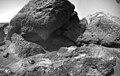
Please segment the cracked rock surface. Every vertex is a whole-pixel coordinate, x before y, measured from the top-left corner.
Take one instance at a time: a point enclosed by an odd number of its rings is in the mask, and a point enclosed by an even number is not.
[[[11,19],[10,23],[0,23],[0,76],[119,76],[120,74],[119,69],[120,71],[120,18],[102,12],[98,12],[94,14],[88,16],[80,20],[78,16],[76,11],[74,11],[75,7],[70,1],[66,0],[30,0],[16,15],[13,19]]]
[[[18,13],[13,19],[11,19],[9,28],[8,32],[7,37],[6,39],[10,40],[13,34],[16,33],[21,34],[25,40],[36,43],[42,46],[48,50],[48,51],[52,51],[57,50],[61,47],[64,46],[70,46],[75,44],[72,42],[67,38],[61,35],[61,30],[59,34],[57,30],[59,29],[59,28],[67,26],[68,22],[69,23],[73,13],[74,13],[74,9],[75,7],[70,1],[66,0],[34,0],[30,0]],[[51,46],[55,46],[55,48],[53,47]],[[47,44],[50,43],[52,44]]]
[[[88,20],[88,25],[86,25],[86,29],[82,36],[78,37],[78,38],[77,42],[80,43],[91,43],[100,44],[105,46],[114,47],[119,47],[120,43],[120,19],[118,17],[112,16],[109,14],[107,14],[102,12],[98,12],[94,14],[87,17],[86,18],[87,22]]]
[[[11,24],[11,28],[9,32],[11,33],[8,34],[8,38],[10,38],[13,33],[18,33],[22,34],[33,33],[37,34],[42,40],[46,40],[53,31],[54,33],[54,31],[62,26],[63,26],[64,23],[67,23],[70,18],[71,14],[74,12],[74,8],[75,8],[73,4],[67,0],[30,0],[28,4],[25,5],[11,21],[10,24]]]
[[[64,47],[60,48],[58,52],[52,52],[48,54],[49,53],[44,54],[40,54],[36,55],[23,59],[22,59],[17,62],[13,64],[9,64],[9,67],[8,65],[7,69],[9,72],[5,74],[8,74],[12,76],[16,75],[17,76],[51,76],[104,76],[109,72],[113,69],[112,68],[116,65],[116,58],[108,51],[114,51],[114,49],[110,49],[105,47],[92,44],[88,46],[85,46],[87,45],[81,47],[77,47],[73,46],[69,47]]]

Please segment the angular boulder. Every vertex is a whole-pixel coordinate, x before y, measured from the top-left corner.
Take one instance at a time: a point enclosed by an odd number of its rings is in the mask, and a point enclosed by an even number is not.
[[[94,14],[87,17],[86,18],[87,22],[88,20],[88,25],[86,25],[86,29],[84,33],[82,34],[84,35],[79,36],[77,40],[78,44],[84,43],[86,44],[87,42],[87,44],[91,43],[98,44],[106,46],[115,47],[119,47],[120,45],[120,18],[113,16],[112,16],[109,14],[107,14],[102,12],[98,12]]]
[[[54,31],[62,26],[63,26],[64,23],[68,22],[69,19],[71,15],[74,11],[74,7],[75,8],[73,4],[72,4],[67,0],[32,0],[22,8],[14,18],[10,21],[10,25],[8,34],[7,39],[10,39],[13,33],[26,34],[34,34],[38,35],[39,39],[46,40],[53,31],[54,33]]]

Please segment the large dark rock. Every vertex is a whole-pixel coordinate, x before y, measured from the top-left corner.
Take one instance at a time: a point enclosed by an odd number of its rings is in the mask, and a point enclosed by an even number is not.
[[[49,51],[58,50],[60,47],[65,46],[70,46],[75,44],[69,40],[69,39],[64,36],[60,34],[59,35],[59,30],[60,32],[63,31],[59,28],[64,27],[70,22],[71,17],[74,12],[74,8],[75,8],[73,4],[67,0],[45,0],[47,1],[41,0],[31,0],[28,4],[24,6],[12,20],[11,20],[7,36],[7,39],[9,39],[11,38],[13,33],[17,33],[22,35],[23,38],[27,41],[36,43],[42,46],[47,50]]]
[[[120,18],[113,16],[112,16],[108,14],[106,14],[102,12],[98,12],[94,14],[87,17],[86,18],[87,22],[88,20],[88,25],[86,25],[86,29],[84,33],[82,34],[84,35],[79,36],[77,40],[78,44],[85,43],[89,44],[90,43],[100,44],[101,45],[113,47],[119,47],[120,45]]]
[[[63,26],[64,23],[68,22],[68,19],[69,21],[71,15],[74,11],[74,7],[75,8],[73,4],[72,4],[67,0],[32,0],[30,1],[29,2],[29,3],[25,5],[11,21],[10,24],[11,24],[7,38],[9,39],[12,35],[13,33],[17,33],[24,34],[30,33],[38,35],[39,39],[46,40],[53,31],[54,33],[54,31],[62,26]]]
[[[9,64],[8,66],[9,67],[5,69],[8,71],[3,71],[2,73],[8,74],[10,76],[44,76],[107,76],[105,75],[112,71],[113,68],[116,64],[116,59],[113,53],[115,49],[113,48],[108,48],[101,46],[95,45],[91,44],[93,45],[78,47],[73,47],[73,46],[68,48],[66,47],[62,47],[58,52],[54,52],[45,54],[41,54],[33,56],[32,56],[28,58],[23,59],[13,64]]]
[[[28,41],[33,42],[39,44],[45,48],[46,50],[51,51],[58,50],[59,48],[65,46],[63,47],[67,46],[65,47],[76,45],[75,41],[77,40],[78,36],[82,35],[85,30],[85,27],[86,23],[81,23],[86,21],[82,20],[84,21],[80,21],[78,17],[77,12],[74,11],[69,20],[69,21],[64,24],[50,35],[48,39],[43,41],[44,40],[39,39],[39,37],[37,37],[35,33],[31,34],[33,33],[27,33],[29,34],[21,35]]]
[[[81,20],[79,20],[77,12],[74,12],[70,18],[69,23],[64,25],[68,25],[67,26],[63,28],[66,30],[61,30],[64,32],[64,36],[71,40],[71,41],[75,43],[78,37],[82,35],[84,32],[86,28],[87,22],[85,19]],[[83,24],[83,22],[84,22],[84,23]]]

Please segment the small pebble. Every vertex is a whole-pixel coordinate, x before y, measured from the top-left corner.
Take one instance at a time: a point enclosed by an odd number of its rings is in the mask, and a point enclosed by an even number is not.
[[[30,60],[29,63],[31,64],[35,64],[35,61],[34,60]]]
[[[6,58],[9,56],[9,53],[3,53],[3,57]]]
[[[0,49],[0,52],[3,52],[3,49]]]

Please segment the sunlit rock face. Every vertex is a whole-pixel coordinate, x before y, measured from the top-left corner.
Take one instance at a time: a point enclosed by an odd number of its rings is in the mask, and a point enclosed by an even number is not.
[[[23,59],[13,64],[10,64],[6,70],[10,71],[5,73],[11,75],[17,74],[15,75],[26,76],[32,76],[30,75],[39,76],[37,75],[46,76],[103,76],[110,72],[115,65],[116,63],[116,59],[111,52],[115,50],[101,46],[90,44],[92,45],[87,46],[77,47],[73,46],[69,47],[63,47],[57,52],[53,52],[45,54],[40,54]]]
[[[119,47],[120,43],[119,38],[120,40],[120,18],[113,16],[112,16],[108,14],[106,14],[102,12],[97,12],[99,13],[96,13],[87,17],[86,18],[88,22],[88,25],[86,25],[86,29],[82,36],[79,37],[77,41],[81,43],[83,42],[84,43],[90,43],[101,44],[107,46]]]

